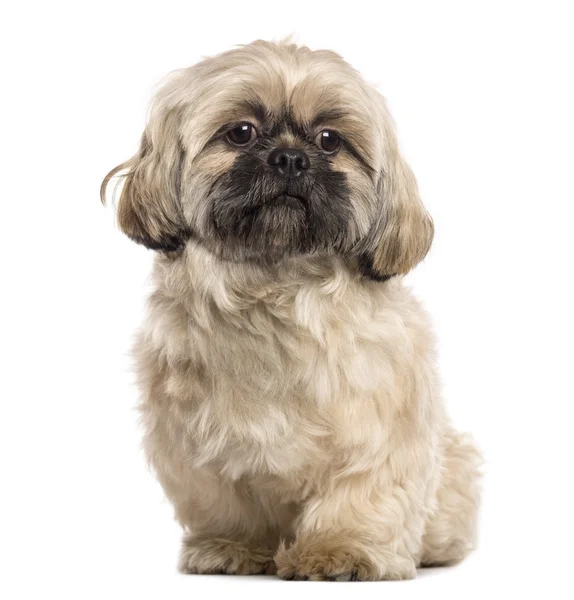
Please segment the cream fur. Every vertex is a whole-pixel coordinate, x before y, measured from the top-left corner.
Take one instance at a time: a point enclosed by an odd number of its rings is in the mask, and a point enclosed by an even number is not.
[[[305,96],[298,105],[309,108],[310,97],[320,97],[312,83],[297,87],[303,76],[292,56],[331,66],[331,78],[345,81],[359,102],[359,130],[365,130],[365,112],[377,116],[377,126],[361,141],[375,171],[389,174],[384,184],[359,175],[350,158],[338,158],[338,169],[351,173],[355,206],[355,225],[347,252],[293,256],[274,266],[223,259],[217,249],[192,235],[181,251],[157,255],[148,314],[135,348],[142,397],[141,408],[147,454],[185,532],[180,564],[182,572],[273,573],[287,579],[407,579],[415,576],[417,566],[454,563],[462,559],[474,544],[478,491],[478,452],[470,441],[453,430],[443,408],[434,355],[435,344],[427,316],[398,276],[383,283],[367,279],[357,271],[353,247],[371,250],[380,272],[404,273],[424,257],[432,238],[432,223],[423,212],[412,175],[398,154],[393,128],[382,102],[337,55],[260,42],[200,64],[190,80],[203,83],[188,93],[197,97],[194,110],[174,125],[183,140],[189,139],[192,120],[222,122],[205,98],[218,93],[227,109],[225,74],[246,53],[273,66],[255,76],[270,103],[285,85]],[[183,170],[189,196],[178,214],[176,194],[167,182],[176,162],[173,154],[157,188],[136,201],[169,218],[154,218],[145,232],[160,240],[162,222],[175,233],[180,219],[202,234],[202,193],[209,185],[209,173],[228,170],[232,159],[204,148],[197,138],[186,145],[189,174]],[[152,113],[146,145],[157,139],[161,109],[186,90],[181,78],[164,89]],[[137,175],[128,175],[129,193],[120,200],[120,213],[128,216],[127,233],[138,239],[148,217],[133,212],[132,196]],[[154,199],[163,187],[169,189],[162,208]],[[218,75],[208,90],[203,79],[206,71]],[[380,210],[374,192],[387,185]],[[138,156],[124,166],[140,169]],[[148,190],[144,175],[137,185]]]

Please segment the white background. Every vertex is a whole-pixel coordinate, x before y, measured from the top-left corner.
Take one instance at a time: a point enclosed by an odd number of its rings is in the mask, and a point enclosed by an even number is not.
[[[162,2],[20,2],[3,8],[0,61],[1,244],[0,593],[3,598],[189,598],[229,594],[261,598],[333,596],[448,598],[480,598],[529,593],[559,598],[572,593],[573,537],[573,323],[574,197],[571,174],[574,163],[573,20],[566,2],[300,2],[294,0]],[[423,572],[411,582],[364,584],[316,584],[263,578],[181,576],[175,572],[179,532],[158,484],[146,469],[140,446],[128,350],[142,314],[152,253],[128,241],[114,226],[113,211],[99,205],[98,187],[105,172],[135,152],[154,85],[164,74],[234,45],[292,33],[313,48],[329,47],[341,53],[385,94],[398,124],[399,137],[436,225],[436,240],[429,258],[408,279],[435,319],[449,411],[458,427],[473,432],[486,456],[480,549],[458,568]]]

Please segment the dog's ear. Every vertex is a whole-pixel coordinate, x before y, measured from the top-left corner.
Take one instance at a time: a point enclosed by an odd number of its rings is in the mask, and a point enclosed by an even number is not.
[[[133,240],[153,250],[174,251],[184,245],[189,234],[185,225],[180,202],[180,188],[181,172],[185,155],[178,136],[173,114],[154,120],[153,126],[148,126],[143,134],[139,151],[134,157],[112,170],[103,181],[101,187],[101,200],[105,203],[106,189],[111,179],[119,172],[125,170],[123,185],[117,210],[117,219],[120,229]]]
[[[379,180],[378,191],[381,210],[363,246],[359,259],[359,264],[363,273],[372,279],[384,281],[395,275],[405,274],[423,260],[431,246],[434,234],[433,221],[421,202],[415,178],[410,168],[396,150],[392,159],[387,162],[385,169]]]

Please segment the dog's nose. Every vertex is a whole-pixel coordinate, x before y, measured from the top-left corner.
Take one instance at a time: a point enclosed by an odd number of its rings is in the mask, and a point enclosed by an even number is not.
[[[301,150],[292,148],[275,148],[269,155],[267,163],[276,169],[281,175],[288,176],[299,176],[310,167],[310,162],[309,158],[305,152]]]

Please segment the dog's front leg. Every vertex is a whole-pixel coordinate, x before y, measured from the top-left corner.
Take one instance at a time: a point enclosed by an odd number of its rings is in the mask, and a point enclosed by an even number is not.
[[[176,508],[176,515],[186,530],[182,544],[178,569],[183,573],[198,574],[267,574],[275,572],[274,555],[278,546],[279,536],[266,518],[265,514],[247,489],[239,483],[225,481],[207,469],[193,470],[189,488],[180,486],[175,495],[173,487],[168,490]]]
[[[288,547],[282,546],[275,558],[278,575],[285,579],[357,580],[410,579],[416,576],[415,558],[420,551],[426,511],[424,505],[425,491],[421,481],[399,482],[384,481],[391,473],[377,474],[373,473],[349,477],[332,485],[330,490],[312,498],[306,503],[298,525],[295,541]]]

